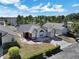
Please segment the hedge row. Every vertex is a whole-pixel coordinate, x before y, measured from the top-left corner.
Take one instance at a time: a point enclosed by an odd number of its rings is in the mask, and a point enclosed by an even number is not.
[[[11,47],[16,46],[20,48],[20,45],[16,42],[11,42],[3,44],[3,49],[9,49]]]
[[[43,59],[45,55],[46,56],[50,56],[50,55],[58,53],[60,50],[60,46],[55,47],[57,48],[52,48],[48,50],[34,54],[33,55],[28,57],[24,57],[23,59]]]
[[[53,54],[55,54],[61,51],[60,48],[60,46],[55,47],[57,48],[52,48],[46,51],[45,50],[45,55],[49,57],[50,56]]]

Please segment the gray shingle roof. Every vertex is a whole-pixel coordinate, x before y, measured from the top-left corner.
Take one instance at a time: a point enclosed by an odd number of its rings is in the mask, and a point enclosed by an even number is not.
[[[57,29],[62,29],[63,27],[63,23],[47,23],[42,26],[49,28],[50,29],[54,28]]]
[[[13,31],[17,31],[17,28],[13,26],[5,26],[7,27]]]
[[[40,27],[38,25],[30,24],[25,24],[23,25],[19,25],[21,26],[17,29],[21,32],[32,32],[33,29],[38,28]]]
[[[4,26],[0,25],[0,31],[7,32],[7,33],[12,35],[16,35],[14,31],[13,31],[9,28],[6,26]]]
[[[65,23],[47,23],[42,26],[49,28],[48,29],[48,31],[52,31],[50,30],[55,29],[56,31],[56,33],[62,33],[63,27],[64,29],[63,24]]]

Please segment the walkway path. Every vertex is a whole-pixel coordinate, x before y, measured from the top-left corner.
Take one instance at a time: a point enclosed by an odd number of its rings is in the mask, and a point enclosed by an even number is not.
[[[61,52],[57,54],[52,56],[53,57],[46,58],[49,59],[79,59],[79,43],[75,43],[71,45],[66,48],[62,49],[64,50],[62,51]]]

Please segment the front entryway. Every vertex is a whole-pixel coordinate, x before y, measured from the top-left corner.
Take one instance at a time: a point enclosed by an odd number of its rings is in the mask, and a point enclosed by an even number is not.
[[[25,33],[24,34],[24,38],[29,39],[27,40],[32,39],[32,34],[28,32],[27,32]]]
[[[0,33],[0,47],[2,44],[2,33]]]

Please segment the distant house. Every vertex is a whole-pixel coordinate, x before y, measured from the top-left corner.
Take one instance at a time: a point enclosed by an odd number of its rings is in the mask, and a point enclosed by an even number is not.
[[[6,26],[5,21],[0,21],[0,25],[1,25],[5,26],[5,24]]]
[[[10,23],[11,25],[16,26],[18,24],[16,23],[17,17],[2,17],[1,16],[0,21],[6,21]]]
[[[53,31],[53,33],[57,34],[55,35],[67,34],[68,30],[68,28],[64,26],[66,24],[62,23],[47,23],[43,25],[43,27],[47,27],[49,32]]]
[[[4,45],[6,43],[15,42],[16,40],[16,35],[14,31],[13,31],[8,27],[0,25],[0,45]]]

